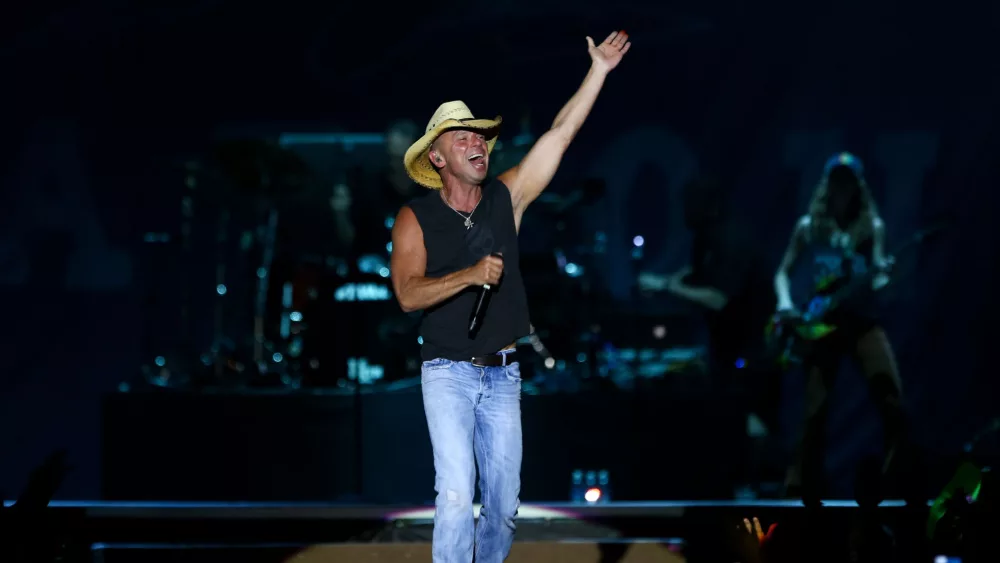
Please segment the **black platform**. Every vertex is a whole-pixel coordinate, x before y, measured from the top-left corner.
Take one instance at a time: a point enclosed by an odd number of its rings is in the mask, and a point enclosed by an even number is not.
[[[374,393],[359,397],[309,394],[223,394],[156,392],[115,394],[107,397],[103,409],[103,497],[113,500],[300,501],[362,500],[374,504],[424,504],[433,500],[433,471],[431,451],[419,389],[394,394]],[[575,469],[608,469],[612,479],[613,500],[732,498],[738,457],[745,440],[745,415],[739,405],[716,398],[677,398],[654,392],[612,393],[522,397],[524,455],[522,499],[569,499],[570,473]]]

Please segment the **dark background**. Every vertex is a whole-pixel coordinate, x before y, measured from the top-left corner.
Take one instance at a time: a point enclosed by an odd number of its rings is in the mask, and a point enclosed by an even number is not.
[[[460,98],[481,115],[503,114],[511,125],[528,110],[537,135],[577,86],[587,66],[584,35],[600,40],[613,27],[629,30],[634,48],[612,76],[550,189],[561,193],[596,175],[608,183],[607,201],[583,211],[585,223],[608,234],[608,259],[598,276],[622,306],[634,305],[631,287],[640,264],[628,258],[635,234],[648,240],[641,267],[666,272],[685,264],[687,239],[680,221],[679,186],[699,171],[713,171],[725,181],[775,263],[828,155],[847,148],[864,160],[893,245],[942,212],[956,214],[957,226],[922,251],[886,322],[899,359],[917,440],[930,452],[953,455],[976,430],[997,414],[994,376],[996,204],[999,7],[987,3],[835,4],[706,2],[686,4],[520,2],[412,4],[190,1],[120,2],[23,4],[0,19],[2,88],[0,162],[3,185],[0,225],[0,289],[5,337],[0,342],[0,488],[10,494],[22,484],[29,469],[54,447],[68,447],[74,470],[59,495],[66,499],[100,496],[100,399],[139,370],[143,338],[159,329],[143,316],[142,296],[149,251],[143,233],[177,228],[182,159],[203,153],[222,132],[272,136],[283,131],[381,132],[394,118],[409,117],[421,124],[441,101]],[[831,420],[833,475],[840,475],[879,443],[877,421],[860,379],[851,374],[838,381]],[[521,236],[526,253],[545,250],[552,227],[529,212]],[[795,420],[801,386],[792,378],[786,419]]]

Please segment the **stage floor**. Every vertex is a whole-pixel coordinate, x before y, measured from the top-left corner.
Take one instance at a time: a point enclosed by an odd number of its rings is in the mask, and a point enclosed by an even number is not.
[[[321,503],[155,502],[112,501],[108,502],[54,501],[51,512],[73,523],[77,543],[91,547],[92,561],[105,563],[141,561],[152,562],[227,560],[285,562],[376,560],[381,561],[429,561],[433,507],[352,505]],[[691,542],[732,528],[745,517],[757,517],[766,522],[788,521],[802,516],[805,506],[797,500],[761,501],[681,501],[613,502],[602,504],[556,503],[526,503],[519,510],[516,546],[510,561],[602,561],[609,548],[627,553],[615,561],[681,561]],[[841,521],[848,522],[858,507],[853,501],[825,501],[824,506]],[[885,501],[882,506],[887,518],[906,505],[902,501]]]
[[[85,515],[94,518],[108,518],[127,517],[132,518],[265,519],[282,518],[305,519],[380,519],[386,521],[413,522],[432,519],[434,506],[414,507],[410,506],[356,505],[339,503],[279,502],[169,502],[147,501],[52,501],[49,506],[56,509],[82,510]],[[586,503],[556,502],[522,504],[519,510],[519,520],[599,517],[606,516],[631,516],[682,517],[687,510],[706,509],[759,509],[782,510],[803,508],[802,501],[795,499],[782,500],[705,500]],[[845,500],[823,500],[823,506],[831,508],[857,508],[857,502]],[[905,506],[902,500],[886,500],[879,505],[888,508]],[[15,501],[6,500],[3,506],[12,507]],[[473,508],[477,516],[481,505],[476,504]]]

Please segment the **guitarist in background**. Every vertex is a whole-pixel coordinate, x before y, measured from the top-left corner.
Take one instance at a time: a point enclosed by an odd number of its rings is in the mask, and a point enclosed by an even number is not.
[[[819,341],[804,359],[804,369],[807,377],[805,402],[806,410],[804,429],[795,460],[786,477],[786,495],[797,496],[802,493],[812,497],[821,493],[824,452],[825,423],[828,410],[827,399],[843,357],[852,356],[868,381],[870,390],[884,425],[885,450],[882,468],[884,475],[901,444],[904,419],[901,403],[901,383],[891,345],[879,322],[875,292],[887,284],[891,259],[884,254],[885,228],[864,178],[862,162],[850,153],[839,153],[829,160],[811,201],[807,214],[799,219],[774,281],[779,315],[799,315],[791,298],[789,275],[802,256],[811,254],[816,288],[825,291],[846,285],[854,277],[879,272],[872,278],[871,291],[863,291],[826,314],[823,322],[837,326],[835,331]]]

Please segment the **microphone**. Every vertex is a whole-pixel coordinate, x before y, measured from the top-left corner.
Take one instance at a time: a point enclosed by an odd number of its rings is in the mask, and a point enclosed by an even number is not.
[[[489,304],[492,293],[490,284],[484,284],[481,288],[479,292],[476,304],[473,309],[470,319],[469,330],[469,338],[474,339],[477,335]],[[490,255],[502,259],[502,254],[495,252]]]

